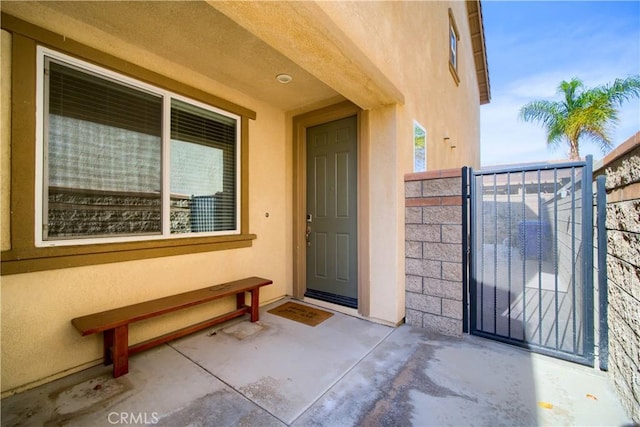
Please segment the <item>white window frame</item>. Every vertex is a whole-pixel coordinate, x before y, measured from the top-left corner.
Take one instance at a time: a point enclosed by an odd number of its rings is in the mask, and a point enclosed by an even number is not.
[[[241,204],[242,173],[241,152],[241,116],[138,80],[38,45],[36,62],[37,68],[36,91],[36,139],[35,198],[35,247],[44,247],[83,245],[91,245],[111,243],[217,236],[241,234],[242,213]],[[72,239],[43,240],[43,233],[46,215],[44,199],[45,193],[44,182],[45,160],[45,116],[49,110],[44,88],[45,80],[44,69],[45,57],[64,62],[69,65],[116,81],[163,98],[162,149],[161,167],[162,171],[161,210],[161,234],[132,236],[83,237]],[[236,120],[236,146],[235,169],[236,195],[235,204],[236,222],[234,230],[170,234],[170,187],[169,182],[171,133],[171,102],[172,98]]]

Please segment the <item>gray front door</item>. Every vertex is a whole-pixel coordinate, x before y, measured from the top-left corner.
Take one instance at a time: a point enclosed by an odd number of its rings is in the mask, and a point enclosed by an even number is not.
[[[353,116],[307,129],[307,214],[306,289],[305,296],[327,301],[350,307],[357,308],[357,117]]]

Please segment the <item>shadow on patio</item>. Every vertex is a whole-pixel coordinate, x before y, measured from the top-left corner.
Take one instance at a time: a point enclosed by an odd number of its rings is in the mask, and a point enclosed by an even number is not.
[[[95,426],[154,424],[164,426],[341,426],[514,425],[616,425],[631,424],[616,397],[606,375],[595,370],[472,336],[454,339],[407,326],[392,328],[337,313],[314,328],[266,312],[284,300],[262,308],[260,323],[252,324],[244,320],[224,324],[218,329],[197,333],[132,357],[129,374],[113,380],[110,367],[98,366],[2,400],[2,426],[56,425]]]

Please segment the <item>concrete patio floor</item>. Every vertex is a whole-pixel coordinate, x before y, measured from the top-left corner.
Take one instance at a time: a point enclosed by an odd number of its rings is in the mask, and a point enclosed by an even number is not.
[[[267,313],[268,309],[287,301],[283,300],[261,309],[261,322],[253,324],[245,320],[224,324],[220,328],[201,332],[131,357],[129,374],[116,379],[111,378],[111,367],[98,366],[1,400],[2,426],[68,425],[73,426],[151,425],[168,426],[330,426],[559,425],[633,425],[617,399],[607,375],[593,369],[535,354],[499,343],[471,336],[455,339],[406,326],[392,328],[338,313],[314,328]]]

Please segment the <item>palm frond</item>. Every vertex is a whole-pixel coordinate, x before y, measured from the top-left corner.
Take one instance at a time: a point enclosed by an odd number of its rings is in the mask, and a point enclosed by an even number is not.
[[[541,124],[546,128],[547,134],[547,144],[552,145],[557,145],[561,142],[564,131],[565,122],[564,118],[565,116],[564,112],[565,108],[563,104],[558,102],[543,100],[530,102],[521,108],[519,114],[520,119],[527,122],[537,122]]]
[[[575,77],[568,82],[563,80],[560,84],[557,89],[557,94],[563,95],[564,99],[564,103],[567,111],[569,111],[575,108],[576,102],[583,91],[584,85],[582,81]]]
[[[617,79],[611,84],[588,89],[579,78],[573,78],[568,81],[562,81],[558,87],[558,94],[562,96],[562,101],[539,100],[530,102],[522,107],[519,112],[519,118],[527,122],[537,122],[545,127],[548,145],[556,145],[566,141],[569,145],[571,158],[575,159],[579,158],[579,141],[586,138],[597,144],[605,154],[612,146],[611,135],[611,129],[618,121],[618,106],[623,102],[631,98],[640,96],[640,76],[632,76],[625,79]]]
[[[620,106],[623,102],[635,97],[640,97],[640,76],[636,75],[634,76],[630,76],[624,79],[617,79],[611,84],[594,88],[594,91],[609,100],[610,104]]]
[[[519,118],[524,121],[529,122],[539,122],[546,126],[552,125],[556,121],[562,116],[560,106],[558,102],[543,100],[531,102],[522,107],[519,112]]]

